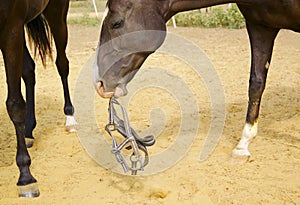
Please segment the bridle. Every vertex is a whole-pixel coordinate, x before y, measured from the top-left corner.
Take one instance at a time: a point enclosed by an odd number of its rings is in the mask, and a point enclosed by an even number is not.
[[[109,123],[105,127],[105,129],[112,138],[112,147],[111,152],[115,155],[116,159],[121,165],[125,173],[131,170],[131,175],[136,175],[138,171],[143,171],[145,166],[149,163],[149,157],[147,149],[147,146],[152,146],[155,142],[154,136],[150,135],[143,138],[139,137],[135,131],[130,125],[130,124],[126,109],[113,97],[109,100],[109,106],[108,110],[109,114]],[[125,159],[121,151],[124,147],[128,150],[132,149],[134,151],[129,158],[131,162],[131,167],[127,164]],[[119,145],[113,135],[112,131],[117,131],[125,138]],[[118,116],[114,105],[118,105],[122,113],[122,119]],[[142,155],[140,151],[144,152],[144,158]]]

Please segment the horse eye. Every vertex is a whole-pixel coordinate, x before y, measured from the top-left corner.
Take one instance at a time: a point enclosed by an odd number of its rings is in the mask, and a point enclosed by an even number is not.
[[[113,23],[112,24],[111,28],[113,29],[117,29],[122,27],[124,23],[124,20],[119,20]]]

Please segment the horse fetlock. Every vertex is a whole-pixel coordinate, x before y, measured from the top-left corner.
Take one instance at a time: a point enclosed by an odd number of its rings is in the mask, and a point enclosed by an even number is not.
[[[17,153],[16,161],[17,165],[22,173],[26,173],[29,172],[29,167],[31,164],[31,159],[26,149],[26,153],[28,154],[21,154]]]
[[[68,116],[72,116],[74,113],[74,107],[71,105],[65,105],[64,108],[64,114]]]

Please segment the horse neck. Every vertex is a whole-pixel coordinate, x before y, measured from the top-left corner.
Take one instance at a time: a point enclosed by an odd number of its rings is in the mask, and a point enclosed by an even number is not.
[[[234,3],[238,3],[245,4],[252,3],[250,2],[254,0],[170,0],[169,2],[168,11],[166,11],[164,16],[166,20],[168,20],[174,15],[177,13],[191,10],[204,8],[221,4]]]

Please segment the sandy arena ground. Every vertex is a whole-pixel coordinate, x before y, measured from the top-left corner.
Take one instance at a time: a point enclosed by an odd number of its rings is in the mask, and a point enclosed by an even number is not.
[[[59,77],[53,63],[43,70],[39,62],[37,70],[36,102],[37,127],[34,132],[36,139],[34,147],[29,150],[32,160],[31,171],[38,181],[41,194],[39,198],[31,199],[17,198],[16,184],[18,176],[18,169],[15,162],[16,141],[13,126],[8,117],[5,106],[6,88],[4,67],[1,60],[0,81],[1,102],[0,111],[0,137],[0,204],[6,205],[13,204],[138,204],[148,205],[165,204],[195,205],[226,204],[280,204],[293,205],[300,204],[300,139],[299,134],[300,114],[299,73],[300,35],[289,31],[281,31],[276,41],[273,58],[270,68],[266,90],[263,97],[258,136],[251,142],[250,149],[252,156],[249,162],[240,166],[233,165],[228,162],[232,150],[240,138],[245,118],[247,102],[247,92],[249,72],[249,45],[246,30],[207,29],[193,28],[169,28],[170,32],[177,34],[191,41],[204,50],[216,69],[224,86],[226,101],[226,120],[221,140],[211,156],[204,162],[199,162],[199,154],[210,125],[210,102],[208,93],[198,78],[194,81],[193,75],[184,69],[184,66],[172,58],[157,54],[148,59],[144,67],[155,65],[174,70],[181,79],[185,79],[195,96],[200,109],[199,124],[198,134],[190,150],[176,165],[162,172],[150,176],[132,177],[114,173],[98,165],[87,153],[81,145],[76,134],[65,132],[64,123],[62,90]],[[69,26],[69,35],[68,54],[70,62],[70,85],[72,96],[80,70],[96,48],[99,32],[97,27]],[[144,124],[138,122],[147,122],[148,110],[152,103],[160,105],[171,118],[177,115],[177,105],[163,104],[154,92],[147,92],[147,108],[137,113],[146,101],[138,98],[129,110],[132,122],[143,129]],[[168,119],[166,129],[150,152],[154,153],[156,149],[164,149],[169,146],[168,141],[172,141],[172,134],[178,125],[178,121]],[[101,130],[106,121],[107,100],[97,99],[96,111]]]

